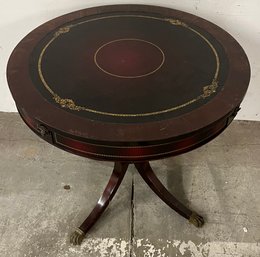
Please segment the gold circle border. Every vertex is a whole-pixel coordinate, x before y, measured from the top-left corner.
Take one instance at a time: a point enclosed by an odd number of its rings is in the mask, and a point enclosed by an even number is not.
[[[154,73],[161,68],[165,61],[165,57],[164,53],[160,47],[159,47],[155,44],[145,40],[134,38],[123,38],[121,39],[113,40],[106,43],[100,46],[97,50],[94,55],[94,62],[99,69],[105,73],[112,76],[120,78],[126,78],[128,79],[145,77],[150,75]],[[111,73],[104,69],[98,64],[97,59],[97,55],[100,50],[104,47],[112,43],[116,42],[120,42],[121,41],[138,41],[147,43],[153,46],[159,50],[162,55],[162,60],[160,64],[157,68],[152,71],[145,74],[133,76],[127,76],[119,75]]]
[[[97,18],[92,19],[63,27],[59,28],[59,30],[54,33],[52,38],[45,46],[42,50],[39,57],[38,62],[38,70],[39,76],[44,86],[49,92],[53,97],[54,101],[60,105],[61,107],[76,111],[85,111],[97,114],[110,116],[123,117],[140,117],[156,115],[171,112],[189,105],[201,99],[204,99],[215,93],[218,87],[218,82],[217,80],[219,72],[220,66],[220,62],[218,54],[216,50],[209,40],[199,32],[189,26],[185,23],[179,20],[171,18],[162,18],[149,16],[139,15],[115,15],[111,16],[108,16]],[[152,19],[161,21],[168,22],[173,25],[177,26],[181,26],[192,31],[202,38],[209,46],[214,54],[216,61],[216,69],[215,74],[212,80],[211,84],[203,86],[202,94],[195,98],[187,102],[177,106],[167,109],[153,112],[143,113],[128,114],[124,113],[115,113],[99,111],[81,106],[76,105],[72,99],[62,98],[57,94],[53,91],[44,78],[41,66],[42,66],[42,61],[44,54],[53,41],[61,35],[69,32],[71,28],[75,27],[82,24],[94,21],[106,19],[111,18],[117,18],[119,17],[132,17]]]

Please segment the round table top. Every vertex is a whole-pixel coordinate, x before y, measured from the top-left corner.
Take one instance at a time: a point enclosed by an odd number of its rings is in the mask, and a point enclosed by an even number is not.
[[[34,30],[23,39],[14,50],[9,60],[7,72],[8,82],[19,112],[33,120],[38,121],[54,131],[87,141],[94,141],[104,144],[117,143],[134,145],[171,139],[194,133],[211,125],[231,113],[241,102],[246,92],[249,83],[250,71],[248,60],[242,48],[226,31],[203,19],[187,13],[161,7],[138,5],[116,5],[98,7],[82,10],[59,17],[44,24]]]

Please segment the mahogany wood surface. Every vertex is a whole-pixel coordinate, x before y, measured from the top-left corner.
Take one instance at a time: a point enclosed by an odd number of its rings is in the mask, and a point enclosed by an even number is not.
[[[99,160],[124,161],[140,161],[158,159],[187,152],[211,140],[225,129],[235,116],[246,92],[250,77],[250,69],[248,60],[243,50],[236,40],[222,29],[210,22],[188,13],[162,7],[139,5],[115,5],[97,7],[81,10],[54,19],[36,28],[21,41],[14,50],[8,62],[7,75],[9,86],[19,112],[26,123],[34,132],[50,143],[72,153]]]

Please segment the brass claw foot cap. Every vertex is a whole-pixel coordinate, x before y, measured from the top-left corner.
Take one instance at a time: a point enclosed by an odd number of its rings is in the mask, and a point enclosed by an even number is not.
[[[81,229],[77,228],[75,231],[75,232],[72,233],[70,237],[70,242],[74,245],[80,245],[82,242],[85,236],[85,234]]]
[[[194,212],[193,212],[190,217],[189,220],[189,222],[193,224],[194,226],[198,227],[202,227],[204,223],[204,221],[203,217]]]

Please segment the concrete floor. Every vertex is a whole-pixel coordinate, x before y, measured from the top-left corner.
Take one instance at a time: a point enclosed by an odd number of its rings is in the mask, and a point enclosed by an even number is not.
[[[112,170],[113,164],[108,162],[99,162],[75,156],[60,150],[43,141],[31,132],[15,113],[0,113],[0,257],[87,257],[128,256],[165,257],[169,256],[218,257],[260,257],[260,122],[235,121],[223,134],[208,144],[194,151],[177,157],[151,163],[157,174],[172,193],[206,218],[206,223],[203,228],[197,229],[163,203],[147,186],[131,166],[114,199],[108,209],[87,236],[81,246],[72,246],[69,242],[69,235],[84,219],[92,209],[104,188]],[[134,184],[134,209],[131,206],[132,180]],[[64,185],[70,185],[70,190],[64,189]]]

